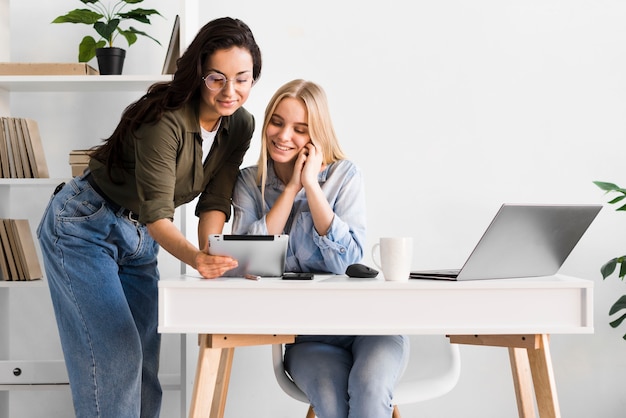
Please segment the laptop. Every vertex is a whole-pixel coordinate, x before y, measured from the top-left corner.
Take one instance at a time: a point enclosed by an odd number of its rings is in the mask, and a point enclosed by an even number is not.
[[[462,281],[466,280],[495,279],[548,276],[556,274],[601,209],[603,205],[537,205],[503,204],[461,269],[413,271],[409,274],[411,279],[441,279]]]
[[[243,277],[247,274],[258,276],[274,277],[278,277],[283,275],[285,267],[285,262],[288,244],[288,235],[239,235],[211,234],[208,239],[209,241],[208,252],[213,255],[226,255],[235,258],[238,262],[238,267],[228,271],[222,276],[226,277]]]

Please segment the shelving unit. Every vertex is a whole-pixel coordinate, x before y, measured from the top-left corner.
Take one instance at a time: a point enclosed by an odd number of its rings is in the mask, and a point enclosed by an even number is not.
[[[37,293],[34,303],[40,306],[42,299],[48,306],[47,284],[45,279],[29,282],[0,282],[0,418],[8,417],[10,392],[29,390],[70,390],[58,339],[51,342],[52,359],[16,360],[11,335],[15,330],[14,313],[10,308],[16,296],[29,302],[31,293]],[[40,92],[43,100],[53,104],[57,97],[76,97],[77,106],[66,109],[67,121],[71,126],[73,115],[85,116],[79,114],[82,103],[89,103],[92,97],[104,97],[109,102],[123,101],[123,108],[130,103],[124,96],[143,94],[152,83],[171,80],[171,75],[150,74],[146,75],[97,76],[0,76],[0,116],[22,116],[14,113],[12,102],[21,97],[36,97],[38,102]],[[51,178],[41,179],[0,179],[0,217],[28,218],[34,235],[41,215],[54,188],[61,182],[69,180],[70,170],[67,161],[60,161],[60,157],[79,146],[92,146],[74,139],[62,137],[44,138],[50,134],[39,125],[43,140],[53,141],[55,154],[51,157],[47,155]],[[187,336],[182,335],[180,339],[180,371],[165,370],[160,374],[163,390],[180,390],[181,396],[180,414],[185,417],[188,400],[186,388],[187,352]],[[183,51],[197,32],[199,0],[178,0],[178,11],[181,21],[180,46]],[[11,45],[17,41],[11,38],[10,30],[11,2],[16,0],[0,0],[0,61],[11,61]],[[57,333],[51,308],[45,319],[46,333]],[[30,329],[19,329],[20,334],[32,333]],[[64,110],[65,102],[59,102],[58,111]],[[181,219],[181,228],[185,234],[185,221]],[[42,326],[37,323],[35,333]],[[180,211],[182,219],[186,211]],[[38,110],[45,115],[46,109]],[[33,103],[36,109],[39,103]],[[174,346],[179,343],[173,340]],[[41,259],[38,245],[37,250]]]
[[[116,76],[112,75],[104,76],[84,75],[86,76],[0,76],[0,88],[6,91],[15,93],[32,92],[70,92],[81,93],[115,91],[144,91],[153,83],[159,81],[167,81],[171,80],[171,75],[126,75]]]

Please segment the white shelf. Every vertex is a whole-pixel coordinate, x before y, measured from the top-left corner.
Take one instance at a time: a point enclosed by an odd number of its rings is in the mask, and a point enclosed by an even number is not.
[[[156,82],[169,81],[172,79],[172,75],[91,75],[71,76],[67,75],[49,76],[0,76],[0,89],[10,92],[82,92],[105,92],[131,90],[145,90],[152,84]]]
[[[43,279],[36,279],[38,280],[18,281],[10,281],[0,280],[0,289],[5,288],[42,288],[47,286],[47,281]]]
[[[41,186],[55,186],[62,182],[70,180],[67,178],[5,178],[0,178],[0,187],[15,187],[32,186],[36,187]]]
[[[0,391],[28,390],[58,390],[65,389],[69,390],[69,383],[64,383],[60,384],[26,384],[4,385],[0,385]]]

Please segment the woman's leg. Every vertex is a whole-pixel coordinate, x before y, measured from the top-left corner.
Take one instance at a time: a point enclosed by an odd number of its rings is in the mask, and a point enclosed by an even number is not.
[[[45,268],[62,344],[77,418],[87,417],[138,418],[141,410],[142,342],[119,276],[119,260],[132,253],[137,253],[141,235],[132,223],[112,213],[82,177],[68,183],[50,202],[38,229],[38,235],[42,250]],[[154,259],[157,255],[151,254],[147,259]]]
[[[158,320],[158,275],[156,257],[152,263],[144,264],[136,264],[134,256],[121,260],[120,273],[120,279],[141,340],[143,361],[142,365],[141,402],[141,418],[159,418],[162,395],[162,391],[158,376],[160,353],[161,335],[157,332]],[[144,230],[146,244],[155,244],[154,254],[156,255],[156,245]]]
[[[349,418],[390,418],[392,414],[392,407],[393,391],[407,364],[409,352],[409,338],[402,336],[356,336],[352,345],[352,353],[354,360],[349,379],[348,389],[350,410]]]
[[[346,337],[324,337],[304,336],[298,338],[298,342],[287,347],[285,355],[285,368],[296,384],[307,396],[318,418],[348,418],[348,379],[352,363],[352,354],[343,344]]]

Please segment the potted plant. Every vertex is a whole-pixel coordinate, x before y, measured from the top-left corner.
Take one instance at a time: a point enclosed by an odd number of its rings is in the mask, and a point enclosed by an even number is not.
[[[141,23],[150,24],[150,15],[161,15],[157,10],[138,8],[126,11],[127,7],[132,4],[141,3],[145,0],[112,0],[110,4],[102,0],[78,0],[88,7],[74,10],[53,20],[52,23],[78,23],[91,25],[97,34],[98,40],[88,34],[80,41],[78,58],[79,62],[87,62],[96,57],[98,58],[98,65],[101,74],[121,74],[126,51],[121,48],[112,46],[118,35],[122,35],[127,41],[129,47],[136,42],[138,35],[145,36],[160,44],[158,40],[131,26],[126,29],[120,28],[120,23],[127,20],[134,20]],[[113,59],[115,63],[107,63],[107,57]]]
[[[619,204],[615,211],[626,211],[626,202],[623,200],[626,199],[626,189],[622,188],[615,184],[607,182],[593,181],[596,185],[607,193],[616,193],[619,195],[608,202],[610,204]],[[618,273],[618,277],[623,281],[626,274],[626,255],[615,257],[606,262],[601,268],[601,273],[604,279],[610,276],[619,268]],[[622,295],[610,308],[609,315],[612,315],[626,308],[626,295]],[[610,322],[610,325],[614,328],[618,327],[626,318],[626,312],[615,320]],[[622,337],[626,340],[626,334]]]

